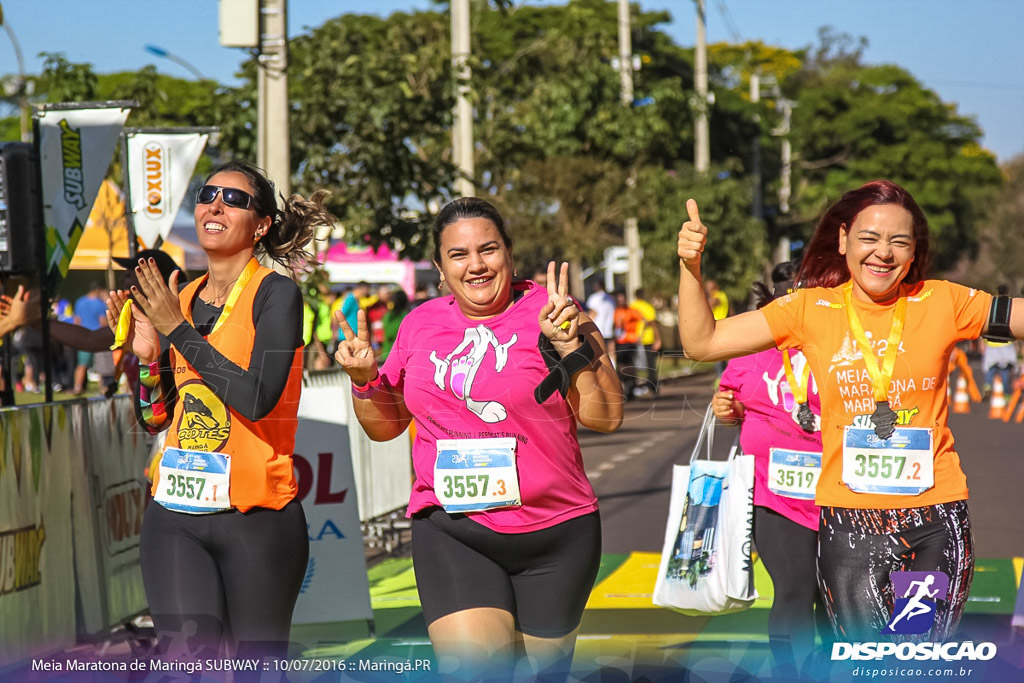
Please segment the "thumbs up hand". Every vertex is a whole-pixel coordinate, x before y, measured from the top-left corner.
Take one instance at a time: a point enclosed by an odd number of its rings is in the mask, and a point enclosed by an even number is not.
[[[706,243],[708,229],[701,223],[697,202],[691,198],[686,203],[688,218],[682,225],[678,234],[677,253],[684,266],[691,271],[695,272],[699,269],[702,253]]]

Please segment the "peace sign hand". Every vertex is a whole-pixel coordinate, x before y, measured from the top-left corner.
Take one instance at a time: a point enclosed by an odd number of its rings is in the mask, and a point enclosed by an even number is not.
[[[701,258],[706,244],[708,229],[701,223],[697,202],[691,198],[686,204],[689,220],[683,223],[678,234],[677,252],[684,266],[691,271],[695,272],[699,270]]]
[[[341,310],[335,312],[335,320],[344,335],[344,340],[340,341],[335,354],[335,359],[349,376],[354,384],[365,385],[374,380],[379,374],[375,355],[369,340],[368,329],[365,312],[361,308],[357,313],[357,332],[353,332]]]
[[[562,356],[576,350],[579,346],[578,338],[579,310],[568,294],[569,279],[568,274],[569,268],[568,263],[562,263],[556,284],[555,269],[555,261],[550,261],[547,270],[547,282],[548,302],[540,311],[538,320],[543,334],[550,340]]]

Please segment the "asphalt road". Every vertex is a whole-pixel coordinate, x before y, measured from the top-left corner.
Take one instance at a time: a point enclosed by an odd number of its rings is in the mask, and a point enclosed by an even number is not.
[[[628,402],[623,426],[615,434],[600,434],[581,429],[580,436],[586,469],[598,496],[602,514],[604,553],[627,553],[631,551],[661,552],[670,493],[672,464],[688,462],[711,392],[712,375],[700,375],[665,381],[658,398]],[[970,414],[952,414],[950,422],[968,479],[976,558],[1008,558],[1024,555],[1024,434],[1024,424],[988,419],[988,404],[973,404]],[[736,430],[722,427],[717,431],[716,452],[723,458]]]

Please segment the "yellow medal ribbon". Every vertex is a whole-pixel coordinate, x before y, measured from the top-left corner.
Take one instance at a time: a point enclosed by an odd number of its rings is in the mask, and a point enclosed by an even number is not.
[[[805,405],[808,400],[807,396],[808,394],[810,370],[809,362],[804,364],[799,384],[797,383],[788,351],[784,351],[782,355],[785,374],[794,398],[798,404]]]
[[[888,388],[891,382],[899,345],[901,340],[906,316],[907,298],[902,294],[898,299],[893,314],[890,331],[881,369],[852,304],[852,281],[844,285],[843,292],[848,321],[851,332],[861,349],[866,369],[873,385],[873,393],[876,404],[888,401]]]
[[[259,262],[253,257],[246,266],[237,280],[211,333],[215,333],[222,325],[230,315],[237,300],[247,284],[252,280],[260,266]],[[207,273],[204,277],[208,280],[209,274]]]

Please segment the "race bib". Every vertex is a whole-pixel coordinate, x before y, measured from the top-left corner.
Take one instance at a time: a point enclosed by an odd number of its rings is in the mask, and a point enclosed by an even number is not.
[[[844,434],[842,482],[854,492],[893,495],[918,495],[934,486],[934,459],[932,430],[923,428],[897,428],[889,439],[880,439],[872,428],[858,428],[847,426]]]
[[[434,493],[447,512],[464,512],[521,506],[521,501],[516,463],[516,440],[512,438],[484,438],[480,439],[446,439],[437,441],[437,456],[434,469]]]
[[[768,470],[768,489],[777,495],[790,498],[813,500],[820,473],[822,454],[818,452],[807,452],[776,448],[771,448]]]
[[[166,448],[160,458],[158,487],[153,499],[169,510],[193,514],[207,514],[231,509],[229,494],[230,456],[220,453],[211,453],[171,448]]]

